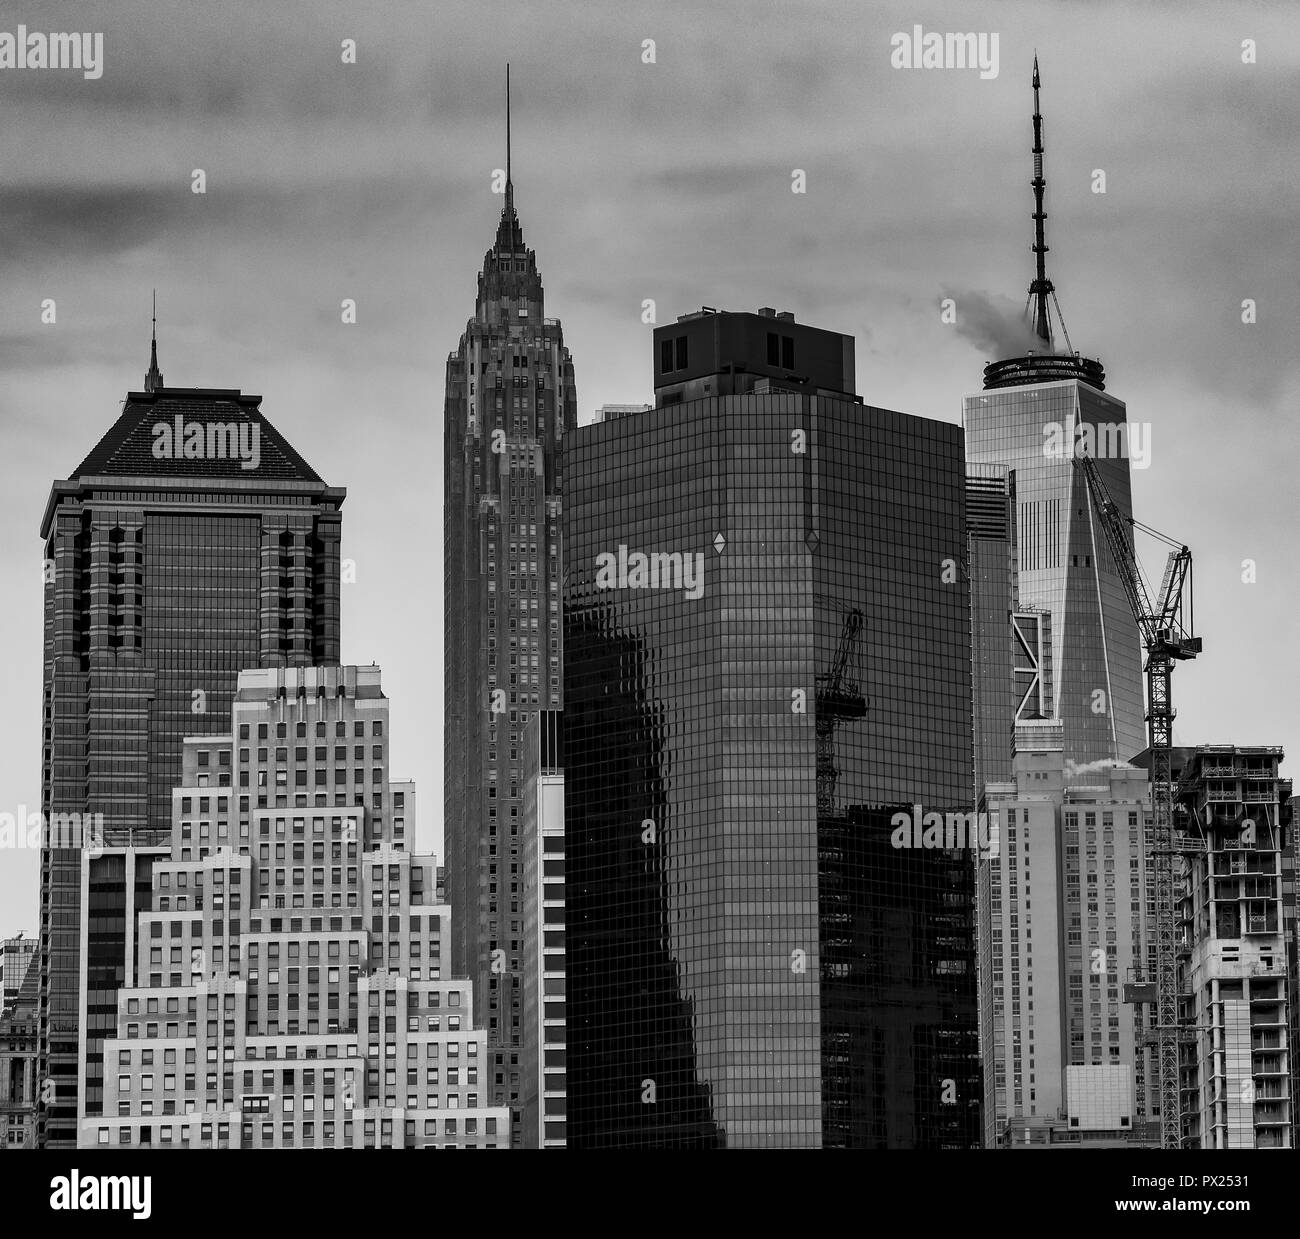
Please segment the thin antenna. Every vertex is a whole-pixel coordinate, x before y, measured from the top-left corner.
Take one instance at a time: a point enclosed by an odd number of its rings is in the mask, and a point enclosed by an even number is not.
[[[1050,349],[1051,339],[1048,299],[1054,292],[1053,285],[1046,275],[1045,256],[1049,248],[1045,241],[1045,216],[1044,205],[1045,179],[1043,173],[1043,161],[1042,118],[1039,107],[1040,76],[1037,57],[1035,52],[1032,83],[1034,98],[1033,126],[1034,132],[1034,176],[1031,183],[1035,198],[1035,242],[1032,249],[1036,256],[1036,276],[1030,287],[1030,298],[1034,302],[1033,311],[1035,333]]]
[[[156,340],[156,287],[153,292],[151,346],[151,355],[150,368],[145,377],[144,388],[145,392],[154,392],[164,386],[164,379],[158,367]]]

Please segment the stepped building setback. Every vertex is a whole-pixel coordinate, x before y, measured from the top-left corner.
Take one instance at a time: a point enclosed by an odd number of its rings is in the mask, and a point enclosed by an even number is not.
[[[183,778],[172,794],[173,824],[166,852],[151,851],[149,879],[123,966],[129,979],[117,995],[115,1036],[107,1040],[103,1109],[81,1123],[81,1147],[360,1148],[507,1148],[509,1111],[486,1104],[485,1034],[474,1025],[473,986],[447,973],[451,909],[437,898],[436,858],[408,850],[414,831],[414,788],[390,780],[388,708],[377,667],[251,669],[240,674],[227,733],[185,739]],[[121,855],[129,870],[137,857],[128,846]]]

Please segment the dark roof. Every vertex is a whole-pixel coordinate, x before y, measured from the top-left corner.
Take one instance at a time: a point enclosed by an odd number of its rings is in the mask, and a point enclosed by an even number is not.
[[[260,396],[244,394],[236,389],[160,388],[153,392],[129,392],[120,417],[70,476],[69,481],[91,476],[175,477],[219,477],[292,480],[323,484],[323,480],[275,429],[260,410]],[[154,454],[154,426],[162,423],[172,428],[178,415],[187,422],[252,424],[258,427],[258,465],[255,470],[243,468],[241,459],[158,458]]]

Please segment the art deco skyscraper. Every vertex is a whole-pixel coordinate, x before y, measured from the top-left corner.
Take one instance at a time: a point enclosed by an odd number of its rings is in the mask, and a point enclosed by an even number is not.
[[[458,910],[453,933],[453,968],[473,979],[488,1035],[494,1103],[508,1102],[518,1116],[523,895],[520,852],[524,726],[535,712],[562,706],[562,638],[560,620],[562,449],[565,434],[577,425],[573,368],[559,322],[545,317],[543,289],[534,252],[526,248],[514,203],[507,122],[505,198],[496,237],[479,276],[475,312],[446,366],[444,485],[445,695],[444,751],[446,886],[449,902]]]
[[[41,859],[39,1053],[43,1096],[38,1132],[45,1147],[76,1147],[78,1114],[97,1113],[102,1100],[102,1042],[114,1029],[117,991],[125,977],[127,876],[120,849],[169,841],[173,787],[180,782],[183,737],[225,728],[240,668],[337,663],[339,656],[339,555],[341,488],[328,487],[264,416],[259,397],[230,389],[167,388],[159,371],[155,344],[143,391],[129,392],[120,417],[66,481],[55,481],[41,525],[46,561],[41,810],[46,814],[103,815],[102,850],[83,891],[80,847],[45,846]],[[148,892],[150,860],[141,859],[132,880]],[[87,955],[81,956],[82,928],[89,928]]]

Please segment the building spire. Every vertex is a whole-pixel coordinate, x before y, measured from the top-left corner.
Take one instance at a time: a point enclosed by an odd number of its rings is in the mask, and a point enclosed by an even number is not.
[[[1049,248],[1045,241],[1045,216],[1044,205],[1045,179],[1043,173],[1043,161],[1042,118],[1039,107],[1040,78],[1037,57],[1035,52],[1032,83],[1034,98],[1033,126],[1034,134],[1033,156],[1034,160],[1034,176],[1031,183],[1035,198],[1035,242],[1032,249],[1036,256],[1036,274],[1029,291],[1034,329],[1038,338],[1050,347],[1051,339],[1048,299],[1054,292],[1054,287],[1046,275],[1045,256]]]
[[[516,254],[523,258],[524,244],[513,197],[511,131],[510,65],[506,65],[506,170],[505,199],[499,223],[495,248],[498,254],[506,254],[512,258]]]
[[[153,326],[151,342],[151,358],[150,367],[145,377],[144,388],[145,392],[154,392],[164,387],[164,379],[158,367],[156,343],[156,288],[153,292],[153,311],[152,320]]]
[[[505,201],[505,213],[514,216],[513,190],[511,160],[511,110],[510,87],[510,66],[507,62],[506,71],[506,145],[507,149]]]

